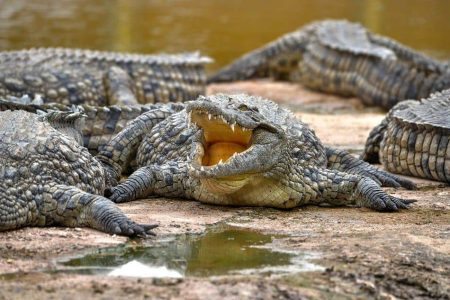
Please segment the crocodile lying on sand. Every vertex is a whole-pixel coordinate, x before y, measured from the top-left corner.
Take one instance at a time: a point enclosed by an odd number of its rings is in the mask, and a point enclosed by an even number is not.
[[[429,98],[420,101],[403,101],[392,108],[381,124],[374,128],[368,137],[362,159],[372,163],[381,162],[386,169],[392,172],[435,180],[450,183],[450,90],[446,90],[439,93],[432,94]]]
[[[105,232],[130,236],[151,234],[151,230],[156,225],[143,225],[137,224],[124,215],[116,205],[106,198],[97,194],[103,194],[106,185],[104,168],[90,153],[76,142],[82,139],[79,128],[83,120],[81,112],[55,112],[39,115],[20,110],[14,111],[0,111],[0,231],[9,230],[29,226],[62,225],[72,227],[91,227]]]
[[[142,114],[153,109],[165,107],[174,110],[180,110],[184,107],[177,103],[164,103],[135,105],[127,106],[123,105],[101,106],[91,106],[85,104],[74,106],[57,103],[42,103],[36,99],[32,99],[27,96],[19,98],[15,97],[9,97],[5,100],[0,99],[0,111],[21,109],[32,113],[57,111],[66,112],[73,111],[74,107],[82,111],[85,116],[81,129],[82,135],[82,144],[93,154],[98,153],[99,149],[110,141],[112,137],[128,125],[127,124]]]
[[[414,200],[404,200],[386,194],[379,185],[414,188],[414,183],[375,168],[343,151],[324,147],[309,127],[295,118],[291,112],[268,100],[246,95],[219,95],[200,97],[195,101],[184,103],[185,109],[175,112],[158,109],[147,112],[137,118],[121,132],[96,156],[104,165],[112,186],[107,193],[114,202],[122,202],[154,195],[195,199],[205,203],[227,205],[263,206],[282,208],[291,208],[299,205],[328,203],[334,205],[354,204],[382,211],[391,211],[407,207]],[[123,170],[130,165],[135,170],[125,182],[114,186]]]
[[[390,108],[400,101],[407,99],[419,99],[427,96],[433,92],[439,91],[450,87],[450,68],[445,64],[413,50],[391,39],[370,32],[359,24],[340,20],[328,20],[311,23],[294,32],[287,34],[272,42],[243,56],[210,77],[207,82],[223,82],[259,78],[270,77],[280,80],[298,81],[307,87],[320,91],[348,96],[357,96],[366,104]]]
[[[29,95],[32,99],[37,95],[41,95],[45,102],[52,102],[68,104],[86,104],[97,106],[120,104],[129,104],[183,101],[187,99],[195,99],[199,94],[204,94],[206,85],[205,64],[211,61],[208,57],[201,56],[197,53],[188,53],[176,55],[149,55],[127,54],[76,49],[52,48],[42,48],[26,50],[0,52],[0,97],[13,96],[18,97]]]

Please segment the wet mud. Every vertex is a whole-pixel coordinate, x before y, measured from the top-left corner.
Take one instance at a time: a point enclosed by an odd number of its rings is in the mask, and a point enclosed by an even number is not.
[[[400,197],[418,200],[410,209],[396,213],[377,213],[364,208],[346,207],[322,207],[308,206],[285,211],[267,208],[235,208],[206,205],[191,201],[159,198],[142,200],[120,205],[127,215],[139,222],[156,222],[160,225],[155,231],[159,237],[148,240],[131,240],[83,228],[30,228],[0,233],[0,299],[111,299],[131,298],[138,299],[397,299],[450,299],[450,187],[442,183],[413,178],[419,188],[415,191],[387,188],[387,192]],[[101,253],[102,249],[141,249],[157,243],[158,239],[184,236],[197,247],[197,251],[216,264],[219,256],[216,246],[229,256],[228,261],[239,255],[242,244],[232,244],[227,252],[225,240],[234,236],[219,234],[199,246],[198,238],[221,226],[251,234],[244,241],[256,236],[268,252],[257,252],[262,248],[246,246],[254,253],[250,257],[267,266],[278,259],[282,261],[281,268],[288,267],[292,257],[288,255],[265,261],[277,248],[277,255],[292,253],[314,253],[307,261],[322,268],[295,272],[256,272],[254,266],[242,268],[251,272],[188,273],[186,265],[178,270],[182,276],[162,278],[113,277],[104,273],[84,274],[77,272],[60,272],[61,268],[71,268],[66,263],[96,253]],[[383,119],[383,112],[375,108],[364,108],[358,99],[348,99],[311,92],[297,85],[264,81],[211,85],[208,92],[246,92],[270,98],[290,107],[299,117],[313,128],[325,144],[349,150],[356,154],[361,152],[368,132]],[[146,263],[159,259],[178,262],[175,258],[155,252]],[[186,259],[203,257],[192,252],[193,248],[178,257]],[[113,251],[113,259],[122,254]],[[203,266],[212,262],[202,261]]]

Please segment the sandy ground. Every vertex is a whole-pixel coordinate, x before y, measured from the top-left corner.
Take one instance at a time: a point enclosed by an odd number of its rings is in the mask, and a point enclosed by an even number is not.
[[[42,273],[37,270],[52,268],[59,257],[75,254],[85,250],[124,243],[127,239],[82,228],[29,228],[0,234],[0,289],[0,299],[114,299],[118,298],[153,299],[394,299],[450,299],[450,187],[441,183],[417,179],[418,191],[385,189],[396,196],[419,200],[409,210],[396,213],[379,213],[360,208],[303,207],[288,211],[260,208],[236,208],[209,206],[195,202],[170,199],[142,200],[119,206],[134,220],[146,223],[157,222],[160,226],[154,231],[159,235],[205,231],[208,226],[222,222],[267,233],[280,233],[289,235],[280,246],[287,249],[320,253],[320,257],[313,262],[325,266],[325,271],[279,276],[223,276],[212,278],[159,279],[113,278],[108,277]],[[311,125],[324,143],[357,152],[362,150],[367,134],[383,117],[381,110],[363,107],[357,99],[347,99],[311,92],[297,85],[262,81],[209,86],[209,92],[246,92],[270,98],[292,108],[302,120]]]

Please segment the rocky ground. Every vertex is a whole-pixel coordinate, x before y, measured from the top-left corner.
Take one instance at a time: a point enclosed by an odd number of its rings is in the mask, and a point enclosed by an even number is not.
[[[450,299],[450,187],[442,183],[415,179],[419,187],[417,191],[386,189],[390,193],[400,197],[419,200],[409,210],[396,213],[379,213],[361,208],[302,207],[288,211],[260,208],[236,208],[209,206],[195,202],[170,199],[149,199],[119,206],[136,221],[147,223],[153,221],[160,225],[155,231],[159,236],[182,233],[201,233],[213,224],[226,223],[266,233],[287,234],[279,246],[289,250],[316,252],[320,255],[314,262],[324,267],[324,271],[306,272],[296,274],[271,276],[258,275],[222,276],[210,278],[158,279],[115,278],[102,276],[42,273],[37,270],[51,269],[58,258],[79,253],[85,250],[124,243],[127,239],[82,228],[28,228],[11,232],[0,233],[0,299],[78,299],[82,298],[109,299],[113,298],[198,299],[389,299]],[[315,93],[296,85],[264,81],[214,85],[209,87],[209,92],[244,92],[261,95],[277,101],[296,111],[300,118],[311,125],[324,143],[357,152],[362,150],[367,134],[384,117],[381,110],[365,107],[356,99],[347,99]]]

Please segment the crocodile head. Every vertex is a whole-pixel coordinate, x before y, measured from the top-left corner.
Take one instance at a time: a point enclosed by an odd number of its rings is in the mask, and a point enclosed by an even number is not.
[[[209,192],[222,195],[235,193],[240,190],[247,193],[249,184],[255,187],[255,182],[264,182],[263,178],[267,177],[271,170],[279,163],[283,156],[283,151],[287,144],[287,138],[285,132],[279,124],[274,124],[265,116],[267,111],[271,107],[259,107],[249,100],[249,96],[239,95],[216,95],[208,98],[202,97],[195,101],[188,104],[186,109],[188,121],[197,131],[193,139],[193,145],[189,159],[190,175],[201,180],[202,184]]]

